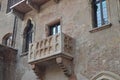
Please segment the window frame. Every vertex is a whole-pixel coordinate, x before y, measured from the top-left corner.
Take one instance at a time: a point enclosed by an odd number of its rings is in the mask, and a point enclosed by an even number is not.
[[[62,22],[60,17],[59,19],[55,19],[55,20],[45,25],[45,29],[46,37],[53,36],[51,35],[50,34],[50,27],[54,26],[52,25],[60,24],[60,32],[59,33],[63,32],[62,31]],[[58,34],[58,33],[57,32],[57,34]],[[54,35],[55,35],[55,34],[54,33]]]
[[[2,40],[2,44],[9,47],[12,47],[13,41],[13,37],[12,33],[7,33],[3,38]],[[8,42],[9,42],[9,43],[8,44]]]
[[[34,40],[35,32],[34,25],[31,19],[29,19],[28,18],[26,25],[25,29],[24,27],[23,38],[23,45],[22,52],[28,52],[29,50],[29,44],[33,42]],[[32,25],[32,27],[29,31],[31,32],[28,32],[29,26],[30,25]],[[29,41],[30,35],[32,36],[31,39],[31,41]],[[29,25],[29,20],[30,20],[30,24]]]
[[[10,8],[12,4],[12,0],[8,0],[7,3],[6,13],[12,12],[11,11],[11,9]]]
[[[109,9],[109,5],[108,5],[109,3],[108,0],[106,0],[106,8],[107,8],[107,23],[104,23],[104,20],[102,18],[101,21],[102,23],[101,23],[101,26],[98,26],[97,22],[98,23],[98,21],[97,21],[97,14],[95,13],[95,7],[94,7],[94,3],[96,3],[96,0],[93,0],[91,1],[91,11],[92,11],[92,26],[93,26],[93,28],[99,28],[105,25],[107,25],[110,24],[110,12],[109,11],[111,10]],[[100,11],[100,14],[102,14],[102,16],[101,17],[104,18],[103,14],[105,13],[104,13],[102,8],[100,9],[101,11]],[[102,1],[100,0],[101,4],[102,5]],[[95,1],[95,2],[94,1]],[[101,7],[102,7],[102,6]],[[96,14],[96,15],[95,14]],[[96,17],[96,18],[95,18]]]
[[[60,33],[61,29],[59,32],[59,28],[61,28],[61,26],[60,22],[58,22],[52,25],[48,26],[49,30],[49,32],[48,36],[50,36]]]

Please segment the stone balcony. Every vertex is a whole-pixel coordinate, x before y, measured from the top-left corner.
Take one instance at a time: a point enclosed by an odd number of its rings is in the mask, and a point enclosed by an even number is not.
[[[39,11],[41,6],[47,2],[51,0],[11,0],[10,3],[11,4],[10,7],[11,5],[10,9],[12,9],[13,14],[14,14],[19,17],[19,18],[23,20],[26,13],[31,12],[29,11],[36,10],[38,13]],[[55,2],[59,2],[59,0],[54,0]]]
[[[14,73],[15,75],[14,71],[15,73],[15,68],[16,60],[17,50],[7,46],[0,44],[0,73],[3,73],[1,74],[0,75],[0,80],[14,80],[14,75],[15,77]]]
[[[44,72],[46,67],[53,64],[57,64],[63,71],[66,76],[70,77],[72,75],[73,71],[72,64],[74,49],[74,39],[71,37],[63,33],[58,33],[60,34],[53,35],[46,38],[38,42],[31,43],[29,46],[28,62],[30,64],[31,64],[34,71],[38,77],[38,78],[42,79],[43,76],[43,72]],[[40,76],[41,74],[42,76]]]
[[[20,19],[24,19],[25,14],[32,10],[32,8],[27,4],[27,0],[11,0],[11,7],[10,7],[12,10],[13,14],[14,14],[20,18]]]
[[[63,33],[61,33],[48,37],[47,38],[35,43],[30,44],[29,50],[28,61],[29,63],[33,63],[45,61],[52,59],[58,56],[63,56],[67,58],[72,59],[73,57],[72,55],[74,50],[73,47],[74,47],[73,40],[71,37]]]

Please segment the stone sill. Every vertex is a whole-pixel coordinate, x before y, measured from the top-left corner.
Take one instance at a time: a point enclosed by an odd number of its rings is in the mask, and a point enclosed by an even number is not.
[[[106,29],[111,27],[112,25],[110,22],[109,24],[103,25],[101,27],[93,28],[92,30],[88,31],[92,33]]]

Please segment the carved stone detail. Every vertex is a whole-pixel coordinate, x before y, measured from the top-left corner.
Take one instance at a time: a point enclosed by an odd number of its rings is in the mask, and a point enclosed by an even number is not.
[[[33,43],[30,44],[29,49],[28,60],[29,64],[34,64],[33,67],[33,69],[36,74],[39,78],[39,79],[43,80],[43,76],[44,76],[43,72],[45,72],[45,69],[40,66],[42,65],[46,66],[45,62],[46,64],[46,62],[50,63],[48,62],[53,61],[55,60],[57,64],[63,71],[66,76],[70,78],[74,73],[73,68],[72,62],[73,58],[72,54],[74,53],[74,49],[73,48],[74,42],[73,38],[63,33],[58,33],[60,34],[53,35],[41,40],[41,41]]]
[[[63,71],[66,76],[69,77],[73,74],[73,70],[72,61],[65,58],[59,57],[55,59],[57,60],[56,61],[58,65]]]
[[[65,35],[64,38],[64,51],[67,53],[72,54],[73,52],[73,39],[67,35]]]
[[[45,71],[45,67],[42,67],[34,64],[33,66],[32,64],[32,69],[33,69],[35,73],[38,78],[38,79],[43,80],[44,80]]]
[[[37,60],[44,59],[51,56],[58,54],[58,55],[62,53],[63,54],[67,56],[72,58],[72,53],[74,53],[74,51],[73,47],[74,43],[73,38],[72,38],[69,36],[63,33],[58,33],[60,34],[53,35],[46,38],[38,42],[37,42],[30,44],[29,49],[28,62],[33,62]]]
[[[44,58],[44,59],[46,58],[57,54],[60,55],[61,53],[67,56],[72,58],[72,55],[74,52],[73,53],[74,49],[73,50],[74,46],[73,38],[72,38],[69,36],[65,34],[61,33],[54,35],[46,38],[38,42],[30,44],[29,49],[28,62],[31,62],[29,63],[36,61],[36,60],[40,60]]]

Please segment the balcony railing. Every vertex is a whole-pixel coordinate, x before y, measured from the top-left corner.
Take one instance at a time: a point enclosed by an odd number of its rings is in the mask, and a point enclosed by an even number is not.
[[[15,15],[16,15],[20,18],[23,19],[25,14],[33,9],[27,4],[27,0],[11,0],[11,7],[10,7]]]
[[[50,0],[28,0],[28,1],[33,3],[39,6],[40,6],[47,2],[48,1]]]
[[[25,14],[31,11],[32,10],[40,11],[39,10],[41,5],[42,5],[48,1],[50,0],[10,0],[9,2],[11,7],[9,8],[12,9],[13,13],[19,17],[19,18],[23,19]]]
[[[23,0],[9,0],[11,4],[11,6],[17,4],[19,2]]]
[[[30,44],[29,48],[28,61],[29,63],[33,63],[40,62],[52,59],[58,56],[63,56],[69,58],[73,59],[72,58],[72,54],[74,50],[73,48],[74,44],[74,43],[73,39],[69,36],[63,33],[58,33],[60,34],[53,35],[49,37],[47,37],[47,38],[35,43]]]

